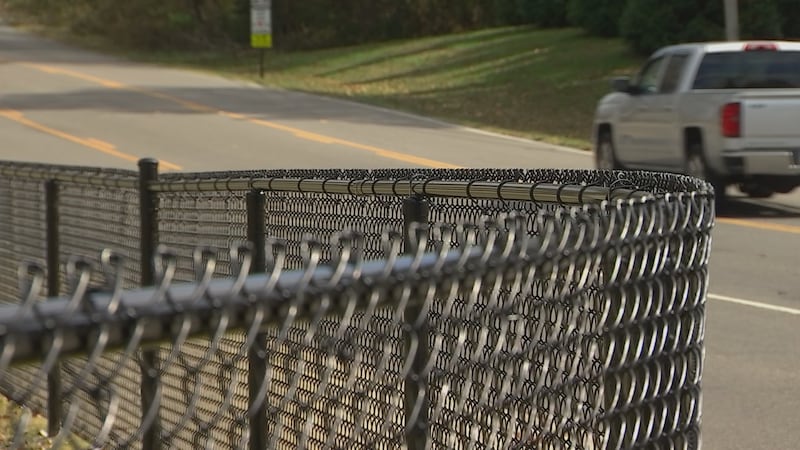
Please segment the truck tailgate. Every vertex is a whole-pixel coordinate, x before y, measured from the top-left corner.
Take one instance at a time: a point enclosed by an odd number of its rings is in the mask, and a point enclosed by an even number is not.
[[[782,143],[786,145],[797,145],[800,140],[800,90],[794,89],[767,92],[763,91],[757,92],[742,93],[740,97],[742,105],[742,134],[745,139],[751,138],[776,140],[776,144]],[[790,142],[784,142],[787,138]]]

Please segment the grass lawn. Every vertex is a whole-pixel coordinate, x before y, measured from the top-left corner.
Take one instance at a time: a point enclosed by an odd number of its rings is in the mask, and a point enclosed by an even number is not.
[[[16,432],[16,428],[21,418],[24,414],[24,410],[0,395],[0,449],[11,448]],[[20,450],[38,450],[51,449],[54,440],[47,437],[47,419],[40,415],[30,415],[23,435]],[[90,448],[90,444],[70,434],[62,443],[59,448],[63,450],[84,450]]]
[[[0,395],[0,448],[9,448],[13,442],[16,426],[24,411],[15,405],[4,397]],[[23,449],[43,449],[50,448],[51,441],[47,437],[46,433],[47,427],[46,419],[40,416],[33,416],[30,420],[25,430]]]
[[[97,38],[69,36],[50,27],[48,33],[84,46],[124,55],[135,60],[200,69],[231,77],[244,78],[272,86],[345,98],[360,102],[393,108],[508,134],[588,149],[594,108],[600,97],[609,91],[609,79],[615,75],[634,72],[642,60],[627,49],[621,40],[590,37],[578,29],[539,29],[532,27],[506,27],[442,36],[332,49],[289,53],[267,50],[265,57],[264,79],[258,77],[259,55],[257,50],[206,52],[132,52],[114,48],[112,43]]]
[[[344,48],[297,53],[268,52],[265,58],[265,76],[259,80],[257,50],[223,58],[216,54],[190,55],[183,54],[137,55],[151,61],[173,63],[206,69],[289,89],[335,96],[412,112],[509,134],[588,149],[594,108],[599,98],[609,91],[609,79],[615,75],[634,71],[642,60],[628,51],[620,40],[588,37],[579,29],[539,29],[528,27],[511,27],[484,30],[461,34]]]

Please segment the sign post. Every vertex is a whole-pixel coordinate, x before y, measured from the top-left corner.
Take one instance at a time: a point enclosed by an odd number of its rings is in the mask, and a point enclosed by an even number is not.
[[[726,40],[733,41],[739,40],[739,21],[738,0],[724,0],[725,20]]]
[[[264,58],[265,48],[272,48],[272,19],[271,14],[272,10],[271,6],[272,0],[251,0],[251,47],[256,48],[260,50],[259,67],[259,74],[263,79],[264,71]]]

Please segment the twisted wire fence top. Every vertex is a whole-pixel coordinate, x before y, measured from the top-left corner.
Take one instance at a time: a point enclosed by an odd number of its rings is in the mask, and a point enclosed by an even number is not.
[[[0,388],[7,397],[33,411],[44,412],[47,376],[63,358],[65,421],[55,442],[89,443],[100,448],[139,447],[146,432],[157,422],[165,448],[244,448],[257,437],[268,448],[665,448],[698,448],[699,439],[704,310],[713,208],[711,187],[696,179],[666,174],[564,170],[309,170],[163,174],[146,188],[157,198],[158,240],[156,286],[138,289],[138,182],[137,173],[0,162],[0,224],[10,227],[0,239],[15,244],[0,267],[4,305],[0,305]],[[62,204],[62,297],[45,301],[41,214],[36,207],[41,181],[57,180]],[[257,249],[247,244],[254,213],[246,195],[262,197],[257,216],[268,268],[252,275]],[[140,401],[142,374],[159,376],[157,403]],[[143,366],[139,349],[156,349],[158,366]],[[27,416],[21,415],[16,434],[22,443]],[[252,425],[261,407],[267,408],[264,423]],[[78,229],[90,231],[82,241]]]

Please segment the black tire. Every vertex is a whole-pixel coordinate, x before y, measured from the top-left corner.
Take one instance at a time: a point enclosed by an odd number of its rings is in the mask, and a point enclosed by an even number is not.
[[[599,133],[595,153],[595,168],[602,170],[620,170],[624,168],[622,166],[618,161],[615,154],[615,150],[611,133],[609,130],[604,130]]]
[[[715,202],[717,206],[723,206],[727,200],[726,190],[727,184],[723,179],[715,174],[708,166],[704,157],[702,144],[698,142],[694,142],[689,145],[686,158],[684,173],[689,176],[702,179],[708,182],[714,187],[715,195]]]
[[[769,187],[758,185],[740,185],[739,189],[744,193],[750,198],[757,199],[764,199],[772,197],[775,193],[775,191]]]
[[[760,190],[756,192],[752,192],[748,193],[748,197],[750,198],[757,199],[766,199],[770,198],[774,196],[774,192],[772,191],[767,191],[765,190],[763,191]]]

